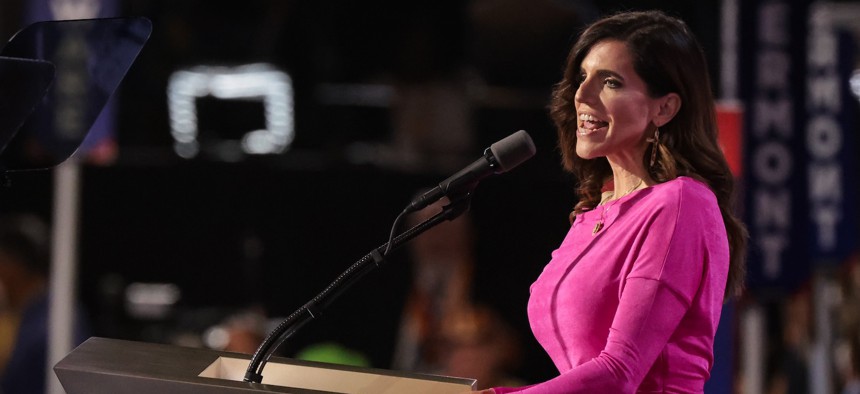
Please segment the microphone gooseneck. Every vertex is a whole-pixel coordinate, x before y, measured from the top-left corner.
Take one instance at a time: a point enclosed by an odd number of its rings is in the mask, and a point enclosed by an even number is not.
[[[305,324],[316,317],[341,294],[348,288],[368,273],[381,265],[389,253],[397,247],[444,221],[454,219],[468,209],[471,193],[482,179],[494,174],[504,173],[516,167],[534,155],[536,150],[533,141],[525,131],[521,130],[493,144],[485,150],[482,157],[452,176],[443,181],[437,186],[413,201],[399,214],[392,227],[388,242],[376,248],[351,266],[319,294],[289,316],[270,333],[252,356],[244,377],[244,382],[261,383],[263,378],[262,371],[269,359],[282,342],[291,336]],[[394,233],[401,219],[407,214],[421,209],[446,196],[452,201],[441,212],[394,238]]]

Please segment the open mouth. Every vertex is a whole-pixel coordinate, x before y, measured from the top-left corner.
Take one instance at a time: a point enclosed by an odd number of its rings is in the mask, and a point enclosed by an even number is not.
[[[578,134],[582,136],[590,134],[600,130],[608,126],[608,122],[599,119],[591,115],[587,114],[579,114],[579,121]]]

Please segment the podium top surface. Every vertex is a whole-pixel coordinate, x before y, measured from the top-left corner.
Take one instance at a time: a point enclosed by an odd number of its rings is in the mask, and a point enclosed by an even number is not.
[[[456,393],[469,391],[476,384],[474,380],[330,364],[272,357],[263,375],[286,375],[268,380],[279,384],[269,384],[265,378],[263,384],[250,383],[237,380],[250,360],[250,355],[201,349],[93,337],[82,344],[53,367],[67,394],[90,393],[139,393],[166,392],[182,394],[257,393],[291,393],[300,394],[384,392],[397,392],[408,386],[409,392]],[[221,377],[212,377],[211,371],[232,364],[227,360],[232,360],[234,371],[224,371]],[[317,381],[308,381],[308,376],[318,376]],[[373,387],[366,385],[372,381]]]

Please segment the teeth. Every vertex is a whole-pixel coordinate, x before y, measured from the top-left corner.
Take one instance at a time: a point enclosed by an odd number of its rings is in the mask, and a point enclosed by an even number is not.
[[[600,122],[601,120],[591,115],[587,114],[580,114],[579,117],[580,120],[585,121],[596,122]]]
[[[609,124],[605,121],[601,120],[596,117],[589,114],[581,113],[579,115],[580,124],[577,131],[580,136],[585,136],[602,128]]]

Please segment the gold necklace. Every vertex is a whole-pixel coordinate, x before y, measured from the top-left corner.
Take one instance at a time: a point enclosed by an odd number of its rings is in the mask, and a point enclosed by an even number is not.
[[[606,213],[612,206],[616,204],[618,200],[625,196],[630,194],[641,186],[643,182],[643,179],[640,179],[638,183],[636,184],[624,194],[615,199],[614,191],[612,195],[613,200],[609,200],[605,205],[604,203],[604,209],[601,211],[600,216],[593,229],[592,235],[596,235],[604,226],[604,218]]]

